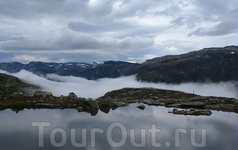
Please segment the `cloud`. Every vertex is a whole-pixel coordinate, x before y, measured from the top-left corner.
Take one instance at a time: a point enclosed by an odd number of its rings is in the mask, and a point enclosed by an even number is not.
[[[189,34],[188,36],[196,35],[199,36],[206,36],[204,35],[213,36],[219,36],[223,35],[230,34],[234,33],[238,31],[238,23],[231,19],[227,19],[223,21],[218,24],[214,27],[205,29],[206,28],[199,28],[194,31],[190,33]]]
[[[233,21],[238,19],[238,11],[237,13],[238,8],[238,2],[233,0],[231,0],[225,3],[221,0],[216,1],[214,0],[208,1],[202,0],[200,1],[196,1],[195,3],[196,5],[201,7],[202,20],[197,20],[199,21],[203,21],[216,23],[214,26],[210,27],[200,27],[198,28],[194,31],[189,33],[189,36],[195,35],[202,36],[208,35],[209,36],[219,36],[234,33],[232,34],[237,33],[238,29],[238,23]]]
[[[149,54],[148,54],[143,57],[147,60],[148,59],[152,59],[158,57],[157,55]]]
[[[95,52],[99,51],[103,52],[108,51],[113,52],[131,51],[135,51],[147,48],[153,46],[154,41],[152,40],[154,39],[147,38],[143,38],[138,36],[134,37],[126,37],[122,39],[113,38],[109,37],[98,38],[94,36],[87,34],[78,34],[68,30],[67,31],[58,36],[55,36],[55,39],[48,39],[50,38],[42,39],[30,39],[22,37],[17,38],[13,40],[6,42],[0,43],[0,48],[11,51],[13,50],[30,51],[35,50],[40,51],[55,50],[59,51],[66,50],[74,50],[83,51],[87,50],[90,52],[95,51]]]
[[[11,0],[2,0],[0,3],[0,52],[12,52],[16,53],[23,52],[15,55],[28,55],[34,57],[32,53],[45,51],[47,52],[52,51],[56,54],[61,55],[63,59],[67,60],[62,53],[82,53],[86,54],[91,53],[109,53],[118,57],[118,53],[125,55],[131,55],[133,51],[136,58],[138,52],[143,59],[146,51],[150,54],[159,56],[162,54],[175,54],[190,49],[190,51],[204,48],[204,47],[236,45],[238,41],[230,39],[237,39],[237,23],[233,20],[237,20],[237,15],[238,5],[236,0],[229,0],[225,4],[223,0],[201,0],[197,1],[183,0],[173,0],[169,1],[161,0],[150,0],[146,1],[128,0],[100,0],[96,1],[92,0],[61,0],[35,1],[27,0],[23,1]],[[177,47],[176,51],[172,52],[165,47]],[[221,42],[217,42],[222,38],[226,38],[229,34],[229,39]],[[41,57],[48,57],[49,60],[54,60],[54,56],[46,56]],[[191,44],[180,44],[180,41]],[[214,40],[210,40],[208,36],[212,36]],[[163,40],[158,42],[158,37]],[[200,41],[202,35],[204,40]],[[91,61],[94,55],[91,55]]]
[[[162,89],[174,90],[183,91],[189,93],[194,93],[199,95],[210,96],[236,97],[237,97],[236,83],[232,82],[208,83],[185,83],[177,85],[172,84],[158,83],[149,83],[136,81],[135,76],[122,77],[113,79],[106,78],[97,80],[96,81],[92,80],[87,80],[79,77],[67,76],[60,76],[53,74],[46,75],[48,79],[36,75],[24,70],[17,73],[11,75],[13,75],[28,82],[41,86],[44,90],[53,92],[53,94],[57,96],[64,95],[68,95],[69,92],[74,92],[80,97],[93,98],[97,98],[104,95],[105,93],[113,90],[120,89],[126,87],[132,87],[136,88],[143,87],[150,87]],[[1,73],[7,73],[4,71],[0,71]]]
[[[46,57],[37,56],[23,55],[15,55],[13,59],[11,60],[13,61],[28,62],[32,61],[36,61],[49,62],[49,59]]]

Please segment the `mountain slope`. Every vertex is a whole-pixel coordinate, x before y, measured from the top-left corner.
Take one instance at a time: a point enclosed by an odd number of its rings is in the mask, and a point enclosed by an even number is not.
[[[141,64],[137,64],[119,61],[107,61],[103,63],[55,63],[35,62],[31,62],[28,64],[23,64],[15,62],[13,63],[0,63],[0,69],[5,70],[12,73],[20,71],[22,69],[32,72],[39,75],[45,75],[50,73],[54,73],[63,76],[71,76],[82,77],[90,80],[94,80],[102,78],[115,78],[123,76],[134,75],[136,74],[138,80],[149,82],[162,82],[171,83],[194,82],[204,82],[211,81],[215,82],[235,80],[238,81],[238,46],[228,46],[223,48],[206,48],[202,50],[190,52],[185,54],[177,55],[171,55],[160,57],[148,60]]]
[[[31,90],[38,89],[40,88],[34,85],[29,84],[23,81],[18,78],[13,76],[0,73],[0,97],[9,96],[15,92],[23,92],[25,94],[30,94]]]
[[[238,46],[230,46],[222,48],[208,48],[198,51],[190,52],[185,54],[177,55],[172,55],[161,57],[156,58],[148,60],[132,70],[131,74],[137,74],[137,79],[142,81],[155,82],[177,83],[186,82],[205,82],[210,80],[214,82],[234,80],[238,80]]]

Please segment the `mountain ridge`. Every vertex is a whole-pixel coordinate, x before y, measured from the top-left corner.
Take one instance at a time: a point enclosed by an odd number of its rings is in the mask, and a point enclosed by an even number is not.
[[[135,73],[137,74],[137,79],[140,80],[150,82],[162,82],[171,83],[194,82],[204,82],[210,80],[214,82],[234,80],[238,81],[238,46],[229,46],[222,48],[207,48],[197,51],[193,51],[188,53],[177,55],[169,55],[148,60],[143,63],[139,66],[133,70],[132,74]]]
[[[210,81],[214,82],[227,81],[233,80],[238,81],[238,46],[232,46],[234,45],[221,48],[217,47],[209,48],[205,48],[197,51],[193,51],[186,53],[178,55],[168,55],[147,60],[141,64],[136,63],[132,63],[120,61],[106,61],[102,63],[80,63],[76,62],[60,63],[48,62],[50,63],[42,62],[31,62],[27,64],[23,64],[18,62],[4,63],[0,63],[0,69],[7,71],[11,73],[15,73],[23,69],[24,69],[38,75],[44,75],[54,73],[63,76],[71,76],[69,75],[85,78],[89,80],[96,80],[102,78],[115,78],[123,76],[136,75],[137,79],[142,81],[149,82],[162,82],[171,83],[194,82],[203,82]]]

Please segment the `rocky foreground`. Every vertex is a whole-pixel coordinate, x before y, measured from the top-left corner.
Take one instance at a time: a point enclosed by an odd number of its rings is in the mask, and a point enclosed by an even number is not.
[[[15,92],[8,96],[1,96],[4,95],[0,90],[0,110],[11,109],[17,112],[26,108],[31,109],[41,109],[39,108],[58,109],[73,108],[78,110],[79,112],[83,112],[82,111],[91,113],[91,115],[96,115],[99,109],[107,114],[111,109],[116,109],[117,107],[121,107],[126,106],[131,103],[143,103],[137,106],[140,109],[146,109],[144,104],[156,106],[162,106],[182,109],[183,110],[174,109],[168,113],[188,115],[206,115],[208,116],[212,114],[211,110],[218,110],[232,112],[238,112],[238,100],[234,98],[214,97],[208,97],[176,91],[158,89],[150,88],[125,88],[123,89],[117,90],[106,93],[105,95],[97,99],[85,98],[79,97],[73,93],[69,93],[69,96],[65,96],[55,97],[52,93],[44,91],[37,91],[31,96],[27,96],[22,92]]]

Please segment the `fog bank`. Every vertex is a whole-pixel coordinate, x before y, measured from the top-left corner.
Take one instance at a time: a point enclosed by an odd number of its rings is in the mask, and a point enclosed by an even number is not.
[[[33,84],[41,86],[43,90],[52,92],[55,96],[66,95],[70,92],[74,92],[76,94],[80,97],[90,98],[97,98],[104,95],[106,92],[127,87],[132,87],[136,88],[143,87],[150,87],[162,89],[175,90],[181,91],[189,93],[192,93],[205,96],[212,96],[233,97],[237,97],[236,86],[236,82],[231,82],[209,83],[189,83],[175,84],[155,83],[151,83],[141,82],[137,81],[135,76],[120,77],[115,79],[107,78],[100,79],[95,81],[93,80],[88,80],[83,78],[70,76],[61,76],[54,74],[48,74],[47,77],[48,79],[36,75],[30,72],[23,70],[17,73],[11,74],[4,71],[0,70],[0,73],[10,74]]]

